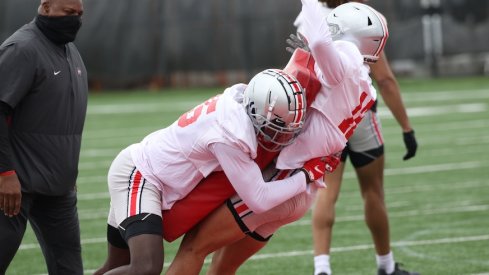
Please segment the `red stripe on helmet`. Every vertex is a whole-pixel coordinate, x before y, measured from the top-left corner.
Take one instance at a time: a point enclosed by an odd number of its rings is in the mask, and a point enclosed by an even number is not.
[[[303,120],[304,114],[304,109],[305,103],[303,99],[303,91],[302,87],[298,82],[298,81],[282,70],[277,69],[273,69],[271,70],[275,72],[281,76],[285,79],[292,89],[294,97],[295,97],[296,109],[296,114],[295,118],[294,123],[299,123]]]
[[[297,105],[297,113],[295,122],[298,123],[299,123],[302,121],[304,114],[304,110],[303,106],[306,104],[303,101],[302,92],[297,92],[295,93]]]
[[[383,31],[384,34],[380,44],[374,55],[375,56],[379,56],[381,52],[385,46],[387,39],[389,36],[387,25],[387,23],[385,17],[369,6],[367,4],[367,6],[378,18],[381,24]]]

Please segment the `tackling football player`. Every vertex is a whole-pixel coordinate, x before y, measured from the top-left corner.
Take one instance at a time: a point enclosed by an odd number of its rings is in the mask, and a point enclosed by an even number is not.
[[[321,178],[325,169],[325,160],[320,158],[309,160],[300,171],[285,179],[265,183],[259,165],[254,161],[259,146],[269,151],[274,152],[293,142],[302,129],[306,114],[306,99],[302,87],[295,78],[280,70],[265,70],[254,77],[248,85],[238,84],[226,89],[224,93],[210,99],[184,114],[170,126],[146,136],[141,142],[131,145],[120,152],[111,165],[108,175],[108,182],[111,199],[107,236],[109,244],[109,254],[107,262],[95,274],[159,274],[163,266],[163,257],[162,226],[166,221],[162,221],[162,210],[170,210],[175,203],[183,198],[205,178],[213,172],[223,171],[234,189],[254,212],[259,213],[264,212],[309,189],[316,188],[308,184]],[[127,252],[117,259],[121,251]],[[322,187],[323,182],[314,183]]]
[[[364,61],[376,59],[383,48],[388,35],[386,26],[380,33],[376,33],[368,39],[358,39],[363,28],[368,31],[368,21],[365,21],[365,26],[358,24],[353,28],[343,30],[338,25],[335,33],[331,34],[328,24],[321,13],[315,0],[304,0],[303,5],[306,22],[304,32],[309,48],[316,63],[313,70],[320,82],[320,90],[308,113],[304,129],[295,142],[281,151],[277,161],[277,169],[297,169],[308,157],[329,155],[342,150],[366,111],[372,106],[376,97],[376,92],[368,75],[369,69]],[[182,242],[178,253],[169,269],[167,274],[198,274],[206,256],[213,251],[220,248],[214,255],[209,274],[234,274],[239,266],[247,259],[266,244],[272,234],[282,226],[298,219],[309,209],[314,194],[303,193],[264,213],[254,213],[248,210],[239,199],[233,198],[189,232]],[[360,13],[372,15],[372,20],[380,20],[377,11],[365,6],[359,6]],[[338,35],[341,31],[345,36]]]

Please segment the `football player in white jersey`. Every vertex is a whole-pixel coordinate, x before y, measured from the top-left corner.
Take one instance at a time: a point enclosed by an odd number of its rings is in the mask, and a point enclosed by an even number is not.
[[[381,124],[376,112],[376,108],[372,108],[366,115],[348,142],[347,146],[343,151],[340,165],[333,173],[325,175],[324,181],[328,183],[328,190],[318,190],[316,202],[313,212],[312,225],[314,252],[314,275],[332,275],[332,269],[330,263],[330,250],[332,238],[332,233],[335,217],[335,204],[339,195],[346,159],[349,158],[356,172],[364,204],[365,220],[370,231],[375,248],[377,266],[379,275],[415,275],[420,273],[406,271],[400,267],[395,261],[390,245],[389,223],[384,198],[383,176],[384,166],[384,143],[381,128]],[[414,132],[402,100],[399,86],[389,66],[383,51],[375,63],[370,63],[371,75],[376,82],[385,104],[394,116],[402,130],[402,135],[407,151],[403,159],[407,160],[415,155],[417,148]],[[321,9],[326,18],[334,8],[346,2],[367,2],[364,0],[319,0],[321,4]],[[303,27],[303,14],[300,13],[294,23],[299,34]],[[350,15],[355,17],[355,12],[351,11]],[[292,42],[296,39],[291,35],[292,41]]]
[[[362,12],[374,17],[380,32],[368,39],[356,39],[363,33],[357,33],[362,26],[344,30],[345,36],[331,35],[329,27],[315,0],[302,0],[305,17],[304,35],[308,42],[308,46],[316,63],[312,69],[314,74],[320,82],[320,90],[310,108],[303,131],[295,142],[282,150],[277,160],[276,168],[283,170],[299,169],[307,158],[330,155],[342,150],[365,113],[375,102],[376,94],[369,77],[369,68],[365,61],[376,59],[383,48],[388,35],[387,28],[382,16],[369,7],[360,6]],[[314,197],[314,193],[303,193],[262,214],[251,212],[239,198],[233,198],[224,206],[215,211],[196,227],[186,235],[175,258],[166,274],[198,274],[205,258],[209,253],[216,250],[208,274],[234,274],[242,263],[265,245],[272,234],[282,226],[298,219],[308,210]],[[276,175],[281,178],[281,172]]]
[[[306,163],[301,171],[285,179],[268,182],[264,182],[260,168],[254,160],[259,146],[269,151],[277,151],[293,142],[303,127],[306,114],[306,100],[304,90],[295,78],[280,70],[269,69],[260,73],[253,78],[248,85],[238,84],[226,89],[223,93],[208,100],[183,115],[171,125],[148,135],[141,142],[131,145],[120,152],[111,165],[108,174],[108,183],[111,200],[107,236],[109,243],[109,254],[107,262],[95,274],[159,274],[163,268],[162,215],[162,210],[170,210],[175,203],[183,198],[207,176],[216,171],[223,171],[236,191],[247,205],[256,213],[262,213],[311,188],[324,185],[321,181],[308,185],[322,177],[326,165],[320,158]],[[113,259],[118,257],[117,248],[125,249],[122,259]]]

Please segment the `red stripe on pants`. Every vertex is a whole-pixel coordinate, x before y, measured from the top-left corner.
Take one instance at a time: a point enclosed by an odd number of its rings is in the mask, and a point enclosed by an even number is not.
[[[243,204],[237,207],[236,208],[237,213],[241,216],[241,212],[242,213],[245,211],[249,210],[248,206],[247,205],[243,203]]]
[[[130,211],[129,216],[133,216],[136,215],[137,203],[138,196],[141,180],[142,176],[140,172],[136,170],[136,174],[134,178],[133,186],[131,187],[130,194]]]

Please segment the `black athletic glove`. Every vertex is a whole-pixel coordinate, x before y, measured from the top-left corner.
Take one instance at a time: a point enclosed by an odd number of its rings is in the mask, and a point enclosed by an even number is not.
[[[310,52],[306,38],[300,33],[298,31],[297,35],[291,34],[290,33],[289,38],[286,39],[286,43],[290,45],[290,47],[286,47],[286,50],[291,53],[292,53],[296,50],[294,49],[300,48],[306,51]]]
[[[415,156],[415,154],[417,150],[417,143],[414,130],[409,131],[411,132],[407,132],[403,133],[403,138],[407,151],[408,152],[404,155],[403,160],[407,160]]]

